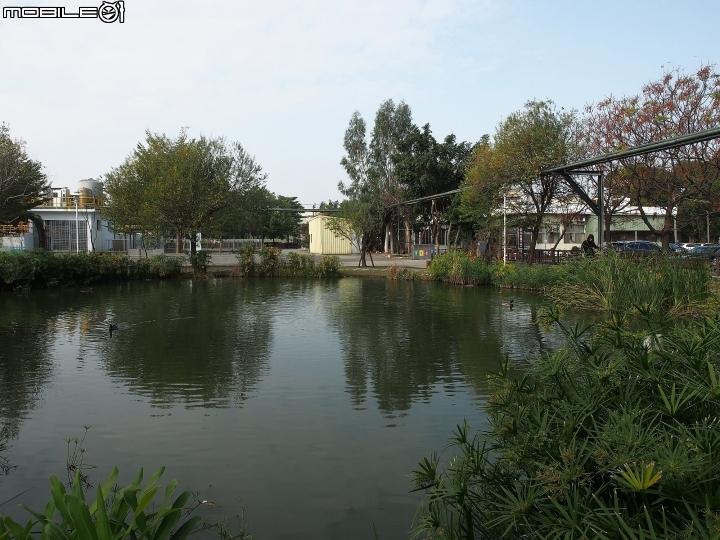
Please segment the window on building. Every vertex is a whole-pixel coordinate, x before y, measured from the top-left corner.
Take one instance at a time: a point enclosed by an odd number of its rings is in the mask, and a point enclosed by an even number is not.
[[[45,222],[49,251],[77,251],[78,242],[78,238],[80,247],[84,252],[87,248],[87,227],[84,221],[78,222],[79,228],[76,233],[76,220],[46,220]]]
[[[564,236],[564,243],[568,243],[581,244],[584,240],[584,235],[585,227],[584,223],[570,223],[566,228]]]

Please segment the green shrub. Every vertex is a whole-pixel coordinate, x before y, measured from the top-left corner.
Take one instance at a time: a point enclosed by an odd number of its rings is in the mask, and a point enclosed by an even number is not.
[[[476,258],[468,253],[459,251],[453,251],[436,256],[432,261],[428,269],[429,274],[435,279],[441,281],[461,285],[474,285],[489,284],[491,281],[491,274],[489,266],[480,258]]]
[[[451,443],[455,456],[443,467],[437,454],[423,460],[414,475],[418,488],[430,491],[413,537],[452,539],[591,538],[617,540],[720,538],[720,410],[720,318],[692,321],[659,337],[654,323],[641,333],[629,333],[625,318],[617,316],[603,324],[592,338],[586,329],[564,327],[555,314],[550,316],[568,336],[567,347],[537,360],[529,374],[511,379],[507,362],[492,380],[495,389],[486,407],[489,420],[485,431],[473,434],[467,424],[459,425]]]
[[[314,267],[314,259],[308,256],[304,256],[295,252],[290,252],[287,257],[284,264],[284,273],[288,276],[294,277],[307,275],[308,269]]]
[[[536,264],[532,265],[522,264],[508,264],[500,262],[491,265],[492,283],[498,286],[531,290],[544,290],[555,285],[563,282],[567,277],[566,265],[558,265]]]
[[[396,265],[391,265],[388,269],[387,276],[389,280],[396,281],[414,281],[416,278],[415,272],[408,268],[404,267],[399,267]]]
[[[40,250],[25,252],[0,253],[0,290],[10,290],[22,288],[44,288],[56,286],[68,286],[125,280],[166,278],[180,276],[183,260],[162,255],[145,259],[130,260],[124,255],[105,253],[79,253],[55,254]]]
[[[341,263],[338,256],[325,255],[316,266],[314,275],[317,277],[341,277]]]
[[[238,261],[238,267],[233,271],[233,275],[237,277],[249,277],[255,275],[256,271],[255,256],[255,248],[253,244],[246,244],[241,250],[239,255],[235,256]]]
[[[278,276],[282,265],[281,260],[281,252],[279,249],[269,246],[264,246],[260,253],[260,262],[257,268],[257,272],[261,276],[269,277]]]
[[[190,256],[190,263],[194,273],[197,276],[206,276],[208,272],[209,266],[212,264],[211,261],[212,256],[210,252],[206,251],[199,251],[194,254]]]
[[[238,266],[233,272],[233,277],[341,277],[341,262],[337,256],[324,256],[316,265],[314,256],[291,252],[286,256],[282,256],[280,250],[272,247],[265,247],[261,252],[261,260],[259,264],[255,264],[253,246],[246,246],[241,254],[237,256]]]
[[[156,485],[165,468],[162,468],[150,478],[145,486],[141,488],[143,473],[141,469],[132,484],[116,491],[117,468],[115,468],[104,486],[98,487],[95,503],[86,502],[79,469],[76,473],[70,492],[66,492],[65,487],[55,476],[51,476],[51,499],[42,514],[28,509],[32,517],[24,526],[7,517],[0,521],[0,540],[30,540],[35,537],[34,528],[39,527],[42,532],[38,538],[42,540],[115,540],[136,539],[159,540],[185,540],[196,528],[201,520],[200,515],[182,521],[189,509],[185,507],[191,499],[191,493],[187,490],[173,500],[172,496],[177,485],[177,480],[170,481],[163,494],[156,502],[156,495],[161,486]]]

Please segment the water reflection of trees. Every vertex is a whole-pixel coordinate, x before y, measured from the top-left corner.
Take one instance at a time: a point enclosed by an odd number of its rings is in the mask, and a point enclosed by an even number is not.
[[[52,335],[52,327],[36,304],[24,295],[4,293],[0,299],[0,431],[11,438],[17,438],[22,421],[34,410],[43,389],[50,381],[53,373],[53,364],[49,352]]]
[[[432,394],[441,391],[452,393],[459,387],[470,388],[477,396],[486,396],[489,391],[486,375],[497,370],[506,352],[516,364],[525,367],[530,358],[549,348],[546,335],[535,322],[537,306],[531,305],[510,310],[503,307],[496,289],[480,290],[445,286],[428,283],[404,283],[345,279],[340,282],[338,302],[328,303],[329,317],[337,327],[345,362],[346,385],[354,406],[359,407],[366,401],[368,392],[373,392],[380,410],[388,414],[409,409],[414,401],[428,401]]]
[[[149,397],[156,406],[165,407],[177,402],[193,406],[213,407],[239,405],[253,391],[265,371],[272,340],[271,312],[264,303],[271,302],[275,293],[272,283],[266,283],[264,287],[254,287],[250,284],[228,280],[163,283],[143,288],[118,299],[106,317],[119,325],[112,338],[104,339],[99,347],[99,354],[106,369],[135,393]]]
[[[370,385],[381,411],[388,413],[409,409],[413,401],[428,400],[440,385],[450,392],[458,384],[462,385],[484,371],[473,366],[477,361],[477,344],[466,335],[467,321],[463,321],[456,310],[447,308],[452,299],[445,295],[439,304],[429,288],[410,284],[347,279],[341,281],[339,287],[339,302],[328,305],[331,319],[337,326],[345,363],[346,384],[354,406],[359,406],[366,400]],[[476,380],[479,386],[485,381]]]

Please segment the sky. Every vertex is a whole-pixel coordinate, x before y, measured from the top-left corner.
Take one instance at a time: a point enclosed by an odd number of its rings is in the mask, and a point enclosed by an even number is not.
[[[407,102],[419,127],[428,122],[437,140],[453,132],[459,140],[475,142],[485,133],[493,134],[499,122],[532,99],[550,99],[565,109],[578,109],[607,97],[633,94],[668,69],[696,70],[703,64],[720,62],[720,4],[715,0],[654,1],[432,0],[202,0],[125,0],[124,22],[103,23],[98,19],[0,18],[0,121],[9,125],[11,137],[24,140],[28,154],[42,163],[53,187],[74,187],[78,179],[101,177],[126,159],[148,131],[175,137],[185,127],[190,136],[206,135],[240,142],[268,174],[267,187],[275,193],[296,197],[305,205],[342,198],[336,184],[347,179],[339,160],[344,156],[343,137],[353,111],[359,111],[370,128],[379,104],[388,99]],[[62,6],[71,14],[80,6],[99,6],[102,0],[0,1],[1,6]]]

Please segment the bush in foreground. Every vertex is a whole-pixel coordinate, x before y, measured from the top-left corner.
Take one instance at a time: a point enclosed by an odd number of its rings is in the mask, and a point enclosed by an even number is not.
[[[652,323],[643,333],[631,334],[623,317],[613,317],[591,338],[584,329],[564,327],[556,315],[552,317],[568,336],[567,346],[551,355],[539,359],[529,374],[516,379],[510,378],[507,364],[493,380],[495,390],[487,405],[489,424],[485,431],[473,435],[467,425],[460,425],[451,442],[456,454],[446,467],[441,466],[437,453],[423,460],[414,475],[418,488],[429,490],[424,511],[414,535],[442,539],[546,538],[631,540],[646,539],[720,539],[720,370],[720,318],[694,321],[661,337]]]
[[[85,252],[64,254],[55,254],[40,250],[26,252],[0,253],[0,290],[11,290],[23,288],[46,288],[56,286],[65,286],[84,285],[101,282],[178,277],[181,273],[182,259],[167,257],[163,255],[131,261],[127,256],[107,253],[89,253]]]
[[[34,529],[40,528],[40,540],[113,540],[136,539],[159,540],[185,540],[196,528],[202,519],[198,516],[183,520],[188,510],[186,506],[191,499],[191,493],[187,490],[173,500],[173,494],[178,482],[174,480],[167,485],[163,495],[156,501],[156,495],[161,486],[156,484],[163,473],[163,467],[149,479],[145,486],[141,487],[143,472],[141,468],[133,483],[119,490],[115,484],[119,472],[116,467],[103,487],[99,485],[95,502],[89,504],[85,499],[80,470],[76,471],[71,491],[67,492],[62,482],[51,475],[51,498],[42,514],[25,508],[32,516],[24,526],[8,517],[0,519],[0,540],[29,540],[36,537],[37,533]]]

